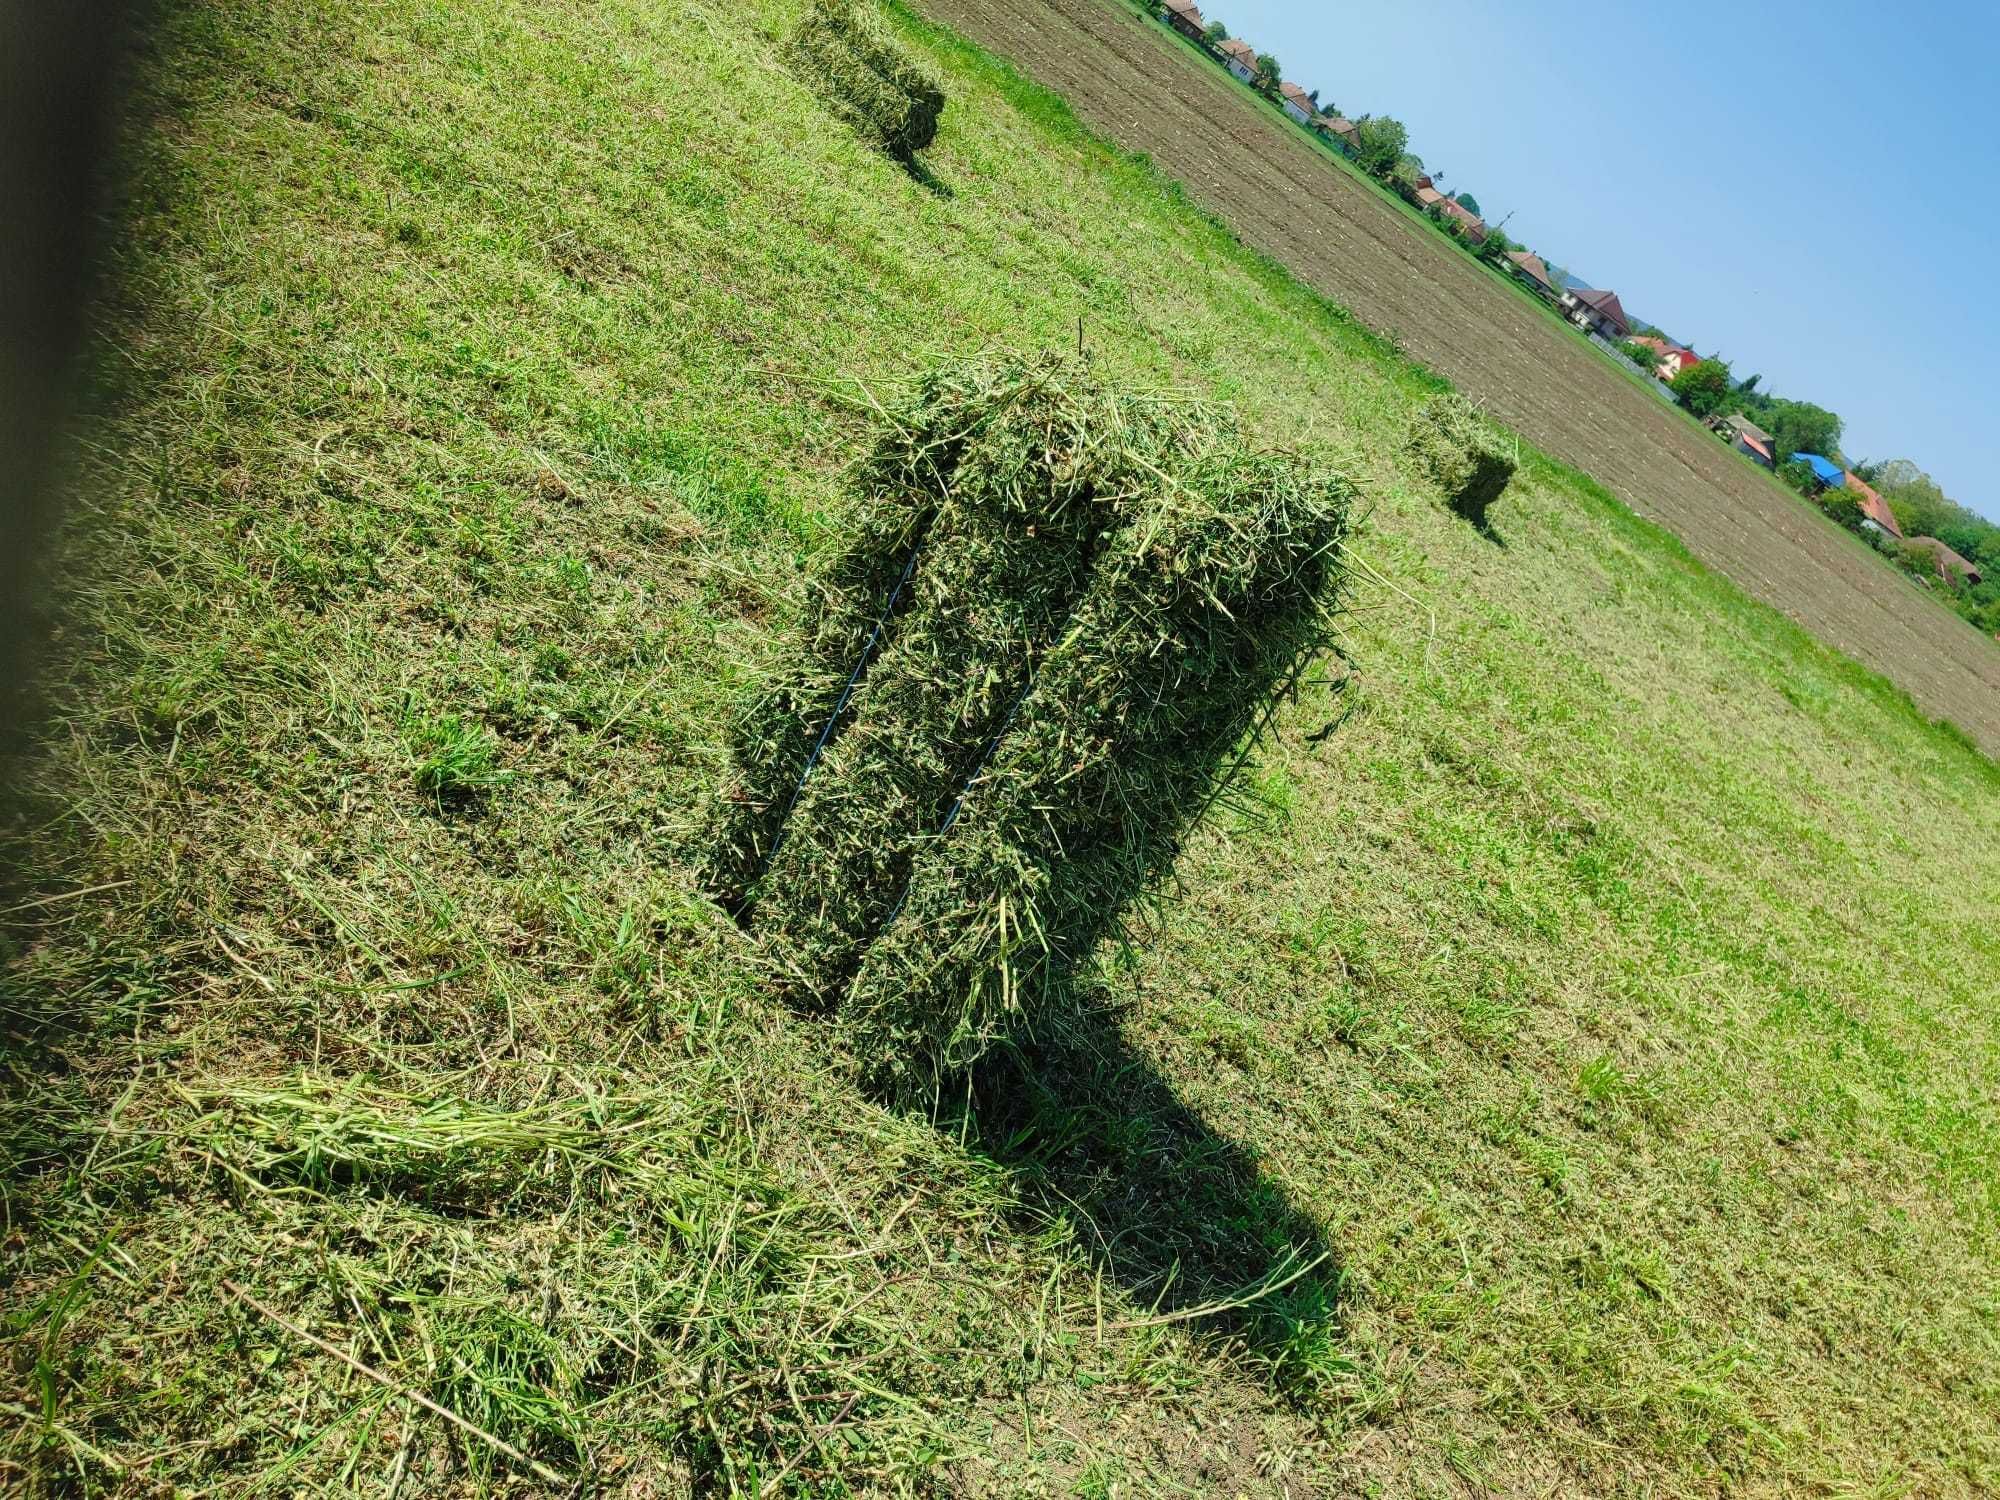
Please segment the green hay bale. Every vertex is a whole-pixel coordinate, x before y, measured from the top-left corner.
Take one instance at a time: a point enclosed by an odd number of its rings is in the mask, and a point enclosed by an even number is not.
[[[911,591],[896,592],[932,523],[966,448],[995,412],[1019,396],[1027,371],[950,365],[928,373],[908,399],[883,413],[878,440],[849,476],[850,501],[833,528],[837,543],[812,568],[790,650],[730,725],[731,775],[710,819],[702,884],[727,907],[738,910],[774,849],[815,746],[832,721],[851,682],[867,675],[883,645],[892,598],[904,612]],[[854,718],[851,702],[840,723]]]
[[[1454,394],[1435,397],[1416,412],[1406,437],[1405,450],[1421,472],[1439,488],[1450,508],[1476,526],[1486,527],[1488,508],[1503,494],[1515,471],[1514,458],[1500,446],[1498,433],[1464,397]]]
[[[1018,716],[940,834],[919,846],[900,911],[870,948],[841,1010],[840,1027],[878,1084],[907,1097],[922,1097],[1001,1038],[1032,1024],[1060,997],[1064,978],[1170,862],[1247,749],[1260,715],[1321,640],[1341,575],[1337,553],[1353,492],[1341,474],[1288,456],[1248,454],[1225,439],[1193,459],[1110,540],[1060,643],[1041,664]]]
[[[796,999],[833,1004],[907,883],[911,851],[939,822],[1023,697],[1036,660],[1055,640],[1090,575],[1097,542],[1179,436],[1151,405],[1117,396],[1058,359],[1034,363],[962,368],[921,390],[914,410],[893,416],[871,471],[921,472],[935,488],[935,501],[905,605],[853,693],[847,715],[805,784],[753,900],[754,922],[773,964]]]
[[[877,141],[889,154],[907,163],[933,142],[945,102],[941,83],[910,57],[866,7],[851,0],[815,0],[791,39],[789,53],[794,70],[824,98],[829,107],[859,132]]]
[[[719,823],[741,841],[713,857],[725,888],[740,894],[772,967],[796,1001],[839,1011],[841,1027],[880,1083],[910,1095],[964,1064],[1061,993],[1064,976],[1169,861],[1218,790],[1273,692],[1321,640],[1340,576],[1337,554],[1353,491],[1339,472],[1294,456],[1251,453],[1229,417],[1199,406],[1114,392],[1084,364],[1051,355],[1037,360],[946,365],[883,416],[881,437],[856,474],[855,532],[816,573],[792,660],[736,725],[737,775]],[[883,600],[908,580],[885,626]]]

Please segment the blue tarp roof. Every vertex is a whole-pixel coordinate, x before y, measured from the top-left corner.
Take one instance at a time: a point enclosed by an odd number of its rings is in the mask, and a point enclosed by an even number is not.
[[[1837,484],[1844,481],[1845,471],[1838,465],[1820,455],[1800,452],[1792,455],[1792,461],[1806,463],[1821,480],[1829,484]]]

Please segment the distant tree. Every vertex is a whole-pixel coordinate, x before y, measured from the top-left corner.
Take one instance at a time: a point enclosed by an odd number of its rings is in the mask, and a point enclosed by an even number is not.
[[[1906,534],[1936,537],[1985,568],[2000,558],[2000,527],[1951,500],[1936,481],[1911,460],[1899,459],[1870,467],[1876,476],[1872,481],[1887,500]],[[2000,581],[2000,568],[1995,569],[1996,581]]]
[[[1774,437],[1775,457],[1781,462],[1800,452],[1830,455],[1837,451],[1843,428],[1842,420],[1833,413],[1808,402],[1774,400],[1761,420]]]
[[[1468,192],[1461,191],[1453,194],[1453,198],[1463,207],[1475,215],[1481,215],[1482,211],[1479,204],[1474,196]]]
[[[1413,154],[1406,153],[1394,163],[1388,174],[1389,180],[1410,192],[1414,191],[1425,175],[1424,164],[1421,158]]]
[[[1222,22],[1218,20],[1210,22],[1204,33],[1204,39],[1212,47],[1217,47],[1230,39],[1230,33]]]
[[[1280,62],[1270,53],[1260,53],[1256,60],[1256,77],[1255,86],[1261,91],[1267,94],[1275,93],[1283,77]]]
[[[1479,257],[1498,266],[1509,252],[1521,248],[1503,232],[1496,228],[1489,228],[1484,241],[1478,244],[1477,251]]]
[[[1838,524],[1859,535],[1868,535],[1863,525],[1864,514],[1860,507],[1859,496],[1843,486],[1827,489],[1819,495],[1818,501],[1823,511]]]
[[[1802,461],[1781,462],[1777,472],[1780,479],[1802,496],[1810,498],[1819,490],[1820,482],[1814,470]]]
[[[1363,168],[1380,177],[1388,177],[1407,153],[1408,133],[1404,125],[1391,117],[1365,115],[1355,122],[1358,141],[1357,156]]]
[[[1645,345],[1628,340],[1622,340],[1617,345],[1618,350],[1650,375],[1656,370],[1661,360],[1658,352]]]
[[[1935,584],[1942,575],[1938,559],[1927,549],[1906,541],[1897,544],[1889,554],[1898,567],[1927,584]]]
[[[1704,358],[1700,363],[1682,370],[1668,385],[1682,406],[1698,417],[1707,418],[1720,412],[1731,397],[1728,365],[1719,357]]]
[[[1320,97],[1321,92],[1317,87],[1308,91],[1308,99],[1316,112],[1321,112]]]
[[[1754,374],[1740,383],[1738,390],[1740,395],[1748,396],[1755,393],[1761,381],[1761,374]]]

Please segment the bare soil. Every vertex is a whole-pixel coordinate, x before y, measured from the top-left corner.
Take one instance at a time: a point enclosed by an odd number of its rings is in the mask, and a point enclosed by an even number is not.
[[[1536,445],[1593,476],[1639,513],[1670,527],[1697,556],[1834,647],[1882,673],[1935,716],[1951,720],[2000,755],[2000,648],[1765,474],[1618,371],[1600,354],[1334,161],[1319,146],[1217,68],[1202,62],[1154,23],[1106,0],[920,0],[923,10],[1063,94],[1086,123],[1129,150],[1144,151],[1244,238],[1444,376]]]

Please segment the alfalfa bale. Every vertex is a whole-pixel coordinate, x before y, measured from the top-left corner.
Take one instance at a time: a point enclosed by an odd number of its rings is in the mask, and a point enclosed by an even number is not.
[[[862,0],[815,0],[792,37],[790,52],[795,70],[821,93],[829,107],[861,133],[874,139],[892,156],[907,163],[933,142],[946,99],[941,85],[894,40]]]
[[[1120,396],[1073,362],[1049,357],[1036,362],[960,366],[926,384],[913,410],[891,415],[874,467],[879,470],[899,448],[918,443],[928,455],[905,465],[935,485],[935,507],[918,547],[907,599],[808,779],[751,896],[752,923],[785,987],[802,1003],[834,1004],[906,885],[912,848],[931,833],[1021,701],[1036,662],[1060,633],[1090,575],[1097,543],[1175,438],[1151,404]]]
[[[1455,393],[1437,396],[1420,408],[1413,418],[1406,437],[1405,450],[1425,477],[1436,485],[1451,509],[1478,527],[1486,527],[1488,508],[1503,494],[1515,471],[1515,463],[1492,424],[1464,397]]]
[[[839,1026],[879,1086],[919,1097],[1002,1038],[1031,1026],[1059,994],[1066,975],[1169,863],[1219,790],[1278,690],[1322,641],[1342,575],[1338,552],[1354,491],[1345,476],[1325,463],[1290,455],[1249,453],[1229,428],[1203,414],[1189,424],[1206,439],[1164,468],[1157,486],[1131,503],[1125,525],[1109,539],[1061,639],[1040,663],[1016,716],[936,832],[919,845],[893,919],[868,949],[840,1011]]]

